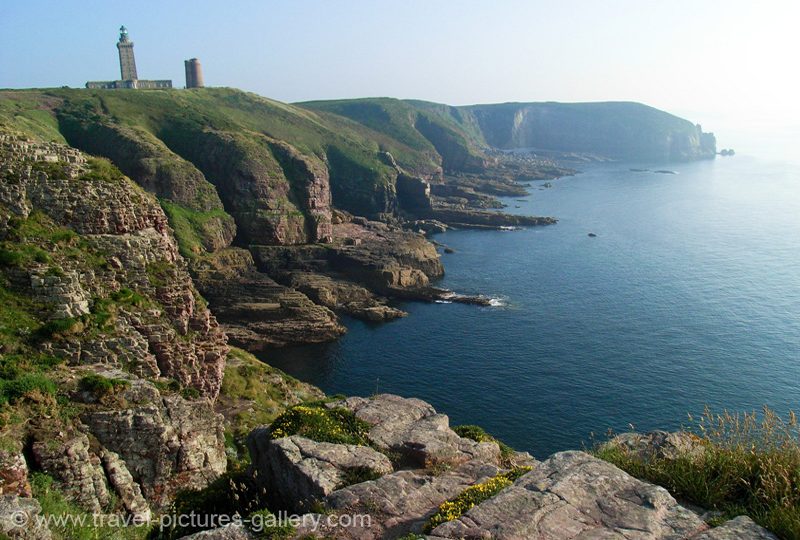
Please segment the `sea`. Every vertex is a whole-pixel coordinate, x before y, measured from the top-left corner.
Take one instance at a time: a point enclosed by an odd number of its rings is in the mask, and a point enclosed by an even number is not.
[[[512,446],[541,458],[559,450],[588,448],[617,431],[686,428],[707,406],[713,411],[756,411],[767,405],[781,414],[800,409],[800,162],[739,154],[712,160],[675,164],[611,162],[582,164],[575,176],[529,184],[530,196],[503,199],[507,212],[558,217],[557,225],[510,231],[458,230],[433,237],[456,252],[442,255],[447,275],[437,284],[461,293],[489,295],[497,301],[490,308],[459,304],[404,303],[409,317],[378,325],[345,318],[349,332],[338,342],[266,352],[262,359],[331,394],[364,395],[387,392],[424,399],[449,416],[452,424],[477,424]],[[676,174],[651,172],[667,168]]]

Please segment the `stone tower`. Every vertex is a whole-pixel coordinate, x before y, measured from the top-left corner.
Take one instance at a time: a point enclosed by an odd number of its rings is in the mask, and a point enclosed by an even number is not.
[[[185,61],[185,66],[186,88],[200,88],[204,87],[204,83],[201,64],[197,58],[193,58]]]
[[[121,76],[121,80],[126,81],[138,80],[133,48],[134,43],[129,40],[128,32],[125,26],[121,26],[119,39],[117,46],[119,53]]]

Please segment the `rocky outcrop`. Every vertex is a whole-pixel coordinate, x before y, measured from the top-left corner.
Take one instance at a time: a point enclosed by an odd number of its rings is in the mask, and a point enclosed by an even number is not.
[[[243,244],[297,244],[309,241],[306,228],[305,217],[280,164],[271,150],[270,143],[274,141],[266,136],[240,131],[225,131],[186,124],[176,120],[159,133],[160,138],[174,151],[197,166],[216,188],[227,212],[234,217],[237,225],[237,240]],[[325,200],[325,189],[320,189],[316,178],[312,178],[306,189],[306,195],[313,193],[321,201]],[[316,231],[324,210],[316,208],[312,221],[312,230]]]
[[[369,520],[320,520],[318,529],[311,514],[306,515],[293,537],[333,537],[339,539],[391,539],[427,531],[431,539],[559,540],[565,538],[619,538],[688,540],[715,539],[772,540],[776,537],[743,516],[712,529],[697,513],[679,504],[665,489],[636,479],[609,463],[581,451],[560,452],[540,463],[527,456],[515,456],[518,468],[509,484],[471,506],[430,530],[426,525],[435,513],[455,506],[443,506],[469,489],[481,491],[504,472],[497,443],[480,443],[457,436],[448,426],[446,418],[424,401],[380,394],[371,398],[354,397],[328,403],[329,408],[346,408],[371,427],[366,435],[372,447],[392,457],[394,471],[384,456],[367,447],[314,442],[295,436],[271,440],[269,428],[257,428],[248,441],[257,481],[274,489],[277,507],[308,507],[308,501],[317,501],[327,515],[369,515]],[[347,468],[365,468],[379,478],[362,477],[350,485],[339,485]],[[665,438],[655,434],[652,439],[666,449]]]
[[[609,447],[616,447],[643,460],[656,459],[673,459],[684,456],[698,456],[704,451],[699,437],[686,432],[653,431],[648,433],[623,433],[604,444]]]
[[[753,522],[753,520],[746,516],[740,516],[726,522],[719,526],[693,537],[692,540],[778,540],[776,536],[762,527]]]
[[[387,300],[378,296],[367,289],[354,283],[327,275],[310,272],[297,271],[289,273],[288,282],[290,287],[301,292],[318,304],[359,319],[375,322],[386,321],[405,316],[405,312],[387,305]]]
[[[141,518],[169,503],[178,490],[204,487],[226,470],[222,418],[214,412],[212,402],[219,392],[228,348],[224,335],[194,287],[159,203],[104,161],[88,160],[81,154],[58,145],[37,143],[6,135],[0,141],[0,216],[0,235],[13,260],[1,268],[5,293],[19,299],[31,321],[50,321],[53,330],[41,330],[31,345],[24,337],[14,345],[24,356],[53,358],[52,368],[36,374],[57,387],[70,412],[50,410],[15,427],[18,440],[30,440],[30,455],[40,469],[52,476],[59,491],[89,512],[120,511]],[[5,468],[5,489],[28,495],[24,472],[18,459]],[[54,397],[46,392],[36,398],[41,406],[57,407]],[[25,259],[26,250],[37,253],[37,258]]]
[[[269,145],[282,167],[287,180],[291,183],[295,195],[307,217],[307,242],[311,243],[318,242],[325,243],[332,241],[331,202],[330,181],[328,171],[324,163],[314,157],[303,155],[287,143],[276,140],[270,140]]]
[[[499,472],[497,465],[469,462],[454,469],[441,472],[401,470],[373,481],[361,483],[336,491],[325,499],[325,505],[333,513],[366,514],[372,518],[367,523],[356,523],[349,527],[334,527],[329,530],[325,528],[312,532],[321,536],[331,535],[337,538],[368,539],[398,538],[409,533],[421,533],[424,525],[431,514],[444,502],[455,497],[470,486],[487,480]],[[299,529],[297,538],[310,531]]]
[[[0,449],[0,495],[17,495],[23,497],[31,497],[31,488],[28,477],[28,469],[26,460],[22,452],[21,441],[18,447],[13,446],[9,448]]]
[[[52,535],[47,524],[43,522],[40,503],[35,499],[3,494],[0,498],[0,533],[13,540],[52,540]]]
[[[94,267],[87,265],[87,261],[66,264],[54,271],[52,265],[34,264],[27,266],[26,292],[54,308],[46,314],[48,318],[75,317],[89,313],[89,298],[103,298],[123,288],[135,290],[153,300],[155,304],[152,310],[127,310],[120,318],[125,330],[135,329],[130,339],[144,338],[162,376],[174,378],[213,398],[218,393],[226,352],[225,337],[208,309],[197,301],[198,297],[170,231],[165,214],[155,200],[125,178],[111,170],[100,172],[80,161],[70,162],[58,161],[58,154],[36,154],[51,148],[27,141],[25,150],[15,149],[13,140],[0,146],[0,166],[13,174],[15,182],[0,182],[0,202],[19,218],[29,218],[34,210],[45,215],[56,226],[69,228],[82,236],[88,248],[99,259]],[[80,336],[57,344],[58,353],[74,362],[93,363],[84,356],[93,348],[82,349]],[[56,160],[46,172],[31,160],[41,155],[54,156]]]
[[[124,461],[114,452],[105,449],[101,457],[104,470],[110,485],[119,497],[119,502],[127,513],[138,523],[145,523],[150,521],[151,511],[142,494],[139,484],[135,482]]]
[[[257,484],[278,495],[276,503],[283,507],[296,511],[308,510],[316,502],[349,483],[350,475],[377,477],[393,472],[392,464],[386,456],[368,447],[363,446],[317,442],[298,436],[271,439],[270,431],[264,427],[252,431],[247,442]]]
[[[584,536],[617,535],[621,536],[627,531],[637,531],[641,538],[689,538],[706,529],[707,525],[694,513],[682,507],[662,488],[636,480],[612,465],[581,452],[563,452],[553,456],[494,497],[478,505],[459,518],[436,527],[430,534],[444,538],[483,537],[488,536],[499,539],[538,538],[542,539]]]
[[[436,412],[434,408],[426,402],[416,399],[409,399],[389,394],[382,394],[368,399],[355,397],[339,402],[334,402],[329,406],[341,406],[355,413],[356,417],[366,422],[372,426],[368,434],[369,439],[375,447],[384,451],[397,453],[414,465],[420,467],[446,466],[451,467],[474,460],[486,463],[498,464],[500,460],[500,453],[498,445],[492,442],[477,442],[459,436],[449,428],[449,420],[447,416]]]
[[[32,452],[37,464],[40,468],[54,477],[63,492],[85,510],[92,513],[101,513],[106,509],[110,501],[109,493],[100,458],[91,450],[88,437],[82,433],[58,434],[33,443]]]
[[[82,421],[105,449],[115,453],[122,459],[130,475],[139,486],[143,495],[153,508],[162,508],[180,490],[201,488],[227,470],[222,417],[215,412],[210,402],[203,400],[187,400],[178,395],[162,396],[154,384],[141,380],[133,380],[121,397],[126,406],[118,409],[88,410],[82,416]],[[123,501],[127,499],[133,513],[139,512],[135,486],[128,487],[124,471],[120,470],[111,478],[114,485],[124,485],[120,491]],[[108,465],[114,465],[112,457]]]
[[[323,305],[316,304],[301,292],[281,285],[257,269],[249,252],[236,248],[230,248],[198,260],[194,265],[197,286],[206,298],[232,344],[251,351],[300,343],[314,343],[334,340],[346,331],[332,311]]]

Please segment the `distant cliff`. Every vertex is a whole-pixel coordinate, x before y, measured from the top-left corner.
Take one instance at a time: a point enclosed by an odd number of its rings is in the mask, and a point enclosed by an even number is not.
[[[602,103],[515,103],[492,105],[479,105],[461,108],[466,114],[472,116],[487,144],[500,149],[533,148],[563,152],[580,152],[600,154],[612,158],[640,160],[662,160],[679,161],[714,157],[717,148],[714,134],[703,133],[700,126],[660,110],[637,103],[625,102]]]
[[[314,102],[300,105],[346,116],[373,129],[392,135],[412,145],[425,141],[441,155],[444,167],[455,171],[481,168],[481,150],[533,149],[565,153],[588,153],[615,159],[673,161],[713,158],[716,152],[716,141],[713,134],[703,133],[701,127],[681,118],[643,104],[628,102],[586,103],[509,103],[455,107],[422,101],[401,101],[384,98]]]

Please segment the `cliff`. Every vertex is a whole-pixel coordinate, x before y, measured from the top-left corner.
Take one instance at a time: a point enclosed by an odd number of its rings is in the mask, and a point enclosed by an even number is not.
[[[660,538],[773,538],[744,517],[714,529],[661,488],[635,479],[612,465],[580,452],[559,453],[540,463],[525,453],[515,452],[473,426],[450,427],[448,418],[423,401],[386,395],[363,398],[330,398],[230,345],[253,350],[334,339],[344,332],[338,313],[380,322],[405,315],[391,303],[396,299],[453,299],[434,284],[444,271],[437,249],[421,232],[453,226],[549,225],[554,218],[510,216],[495,211],[495,196],[519,192],[524,181],[572,173],[547,160],[507,157],[489,147],[503,138],[477,110],[384,99],[291,106],[226,88],[186,91],[120,92],[55,90],[0,93],[0,449],[0,533],[16,538],[133,537],[176,538],[208,527],[125,530],[103,527],[17,526],[13,516],[109,514],[146,520],[172,511],[247,516],[291,509],[309,516],[371,513],[373,523],[329,529],[281,531],[287,538],[318,534],[347,538],[389,538],[426,532],[433,537],[561,538],[561,530],[584,536]],[[253,531],[241,525],[199,533],[198,538],[252,538]],[[509,144],[521,144],[527,135],[517,134]]]
[[[404,314],[389,305],[392,298],[434,300],[447,293],[431,285],[443,272],[437,251],[417,231],[441,230],[442,222],[460,226],[494,226],[553,223],[553,219],[522,218],[485,210],[498,206],[493,196],[524,191],[518,181],[570,172],[544,163],[492,159],[470,143],[454,123],[444,122],[434,114],[410,117],[408,104],[394,100],[376,100],[374,106],[357,101],[351,109],[322,110],[288,105],[231,89],[197,89],[190,91],[121,92],[60,90],[0,92],[0,124],[34,139],[57,142],[109,159],[119,170],[156,197],[176,237],[179,253],[188,260],[187,268],[233,344],[255,351],[269,347],[333,340],[345,331],[336,313],[345,313],[373,321],[388,320]],[[360,123],[343,115],[357,110]],[[491,194],[478,194],[485,187]]]
[[[530,148],[569,153],[590,153],[618,159],[634,160],[681,161],[715,157],[716,143],[713,134],[703,133],[701,127],[678,117],[642,104],[625,102],[567,104],[559,103],[514,103],[494,105],[479,105],[462,108],[462,112],[478,127],[483,138],[490,146],[503,149]]]

